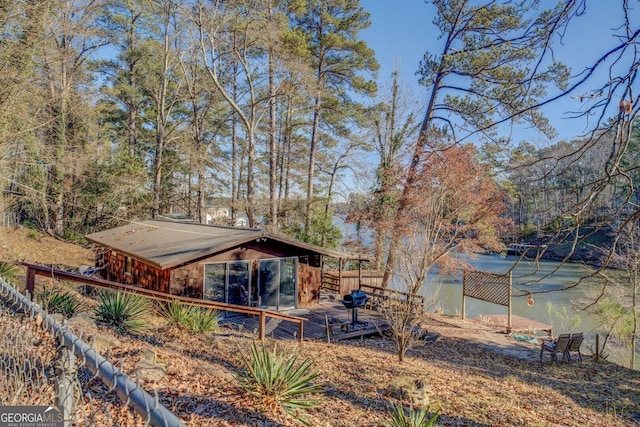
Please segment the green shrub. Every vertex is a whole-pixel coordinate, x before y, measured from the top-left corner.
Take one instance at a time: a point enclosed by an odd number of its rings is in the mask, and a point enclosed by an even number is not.
[[[431,417],[427,409],[414,410],[413,407],[409,407],[408,411],[405,410],[401,403],[396,404],[398,405],[394,405],[389,421],[387,424],[388,427],[429,427],[437,425],[438,414],[437,412]]]
[[[175,301],[171,302],[161,306],[160,313],[167,321],[170,324],[194,333],[208,332],[217,329],[218,324],[219,312],[215,310],[181,304]]]
[[[83,305],[79,298],[68,290],[64,290],[53,287],[49,288],[43,285],[43,290],[37,296],[38,300],[41,302],[42,308],[46,310],[50,313],[58,313],[68,318],[81,309]]]
[[[270,410],[283,410],[297,420],[304,424],[308,424],[299,412],[300,409],[316,407],[321,400],[311,397],[323,392],[322,385],[312,383],[320,374],[310,370],[312,362],[308,359],[299,364],[297,362],[298,356],[297,352],[290,355],[278,354],[275,347],[272,351],[267,350],[263,343],[259,349],[252,341],[250,361],[241,352],[241,357],[247,369],[246,375],[236,377],[240,386],[247,392],[255,397]]]
[[[149,302],[145,297],[136,294],[108,291],[102,291],[99,297],[99,303],[95,310],[97,320],[108,325],[113,326],[120,332],[125,332],[138,333],[147,330],[147,320],[151,310]]]
[[[26,234],[28,238],[36,240],[38,240],[40,239],[40,235],[38,231],[34,229],[29,229]]]
[[[67,229],[66,228],[63,232],[62,237],[63,239],[75,244],[80,245],[86,245],[87,242],[83,234],[77,232],[73,230]]]
[[[16,280],[21,271],[19,267],[13,264],[8,262],[4,262],[0,261],[0,277],[7,282],[12,282]]]

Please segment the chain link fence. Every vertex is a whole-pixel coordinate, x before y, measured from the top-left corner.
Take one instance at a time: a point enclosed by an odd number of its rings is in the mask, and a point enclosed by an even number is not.
[[[55,406],[63,410],[65,426],[136,426],[140,425],[165,426],[180,426],[184,425],[175,415],[160,404],[156,393],[152,396],[119,370],[116,365],[95,351],[90,345],[70,331],[13,287],[0,278],[0,406]]]

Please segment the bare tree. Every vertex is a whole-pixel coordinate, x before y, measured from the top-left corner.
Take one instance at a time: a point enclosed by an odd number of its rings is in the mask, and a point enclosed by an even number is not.
[[[77,133],[84,116],[77,110],[82,106],[80,90],[90,79],[87,64],[90,57],[105,42],[95,21],[101,8],[101,2],[94,1],[56,1],[47,3],[42,10],[43,16],[42,20],[44,41],[38,45],[41,49],[39,54],[42,78],[41,85],[46,94],[46,113],[41,118],[47,125],[45,138],[47,149],[47,157],[49,162],[47,188],[47,200],[44,221],[44,229],[48,232],[59,236],[63,233],[68,212],[66,202],[69,198],[73,177],[76,173],[71,158],[78,153],[73,153],[84,138]]]
[[[571,15],[574,5],[572,1],[547,11],[537,11],[538,1],[526,1],[516,4],[491,1],[479,5],[468,0],[432,0],[437,13],[433,23],[440,29],[442,43],[440,53],[426,53],[420,71],[422,76],[421,83],[428,87],[429,93],[419,137],[413,147],[396,210],[396,223],[392,230],[382,286],[388,286],[394,271],[395,257],[402,240],[401,225],[409,219],[406,214],[417,195],[417,181],[422,163],[439,141],[431,137],[444,131],[454,136],[451,141],[454,145],[474,134],[482,133],[491,138],[495,137],[496,124],[508,120],[529,120],[532,125],[544,131],[549,131],[546,121],[536,110],[548,85],[553,84],[563,88],[567,77],[567,69],[555,61],[545,61],[551,37]]]
[[[260,65],[267,52],[267,47],[259,34],[267,28],[270,10],[267,4],[267,14],[262,14],[263,3],[247,2],[240,0],[236,9],[233,3],[215,1],[209,6],[200,0],[196,4],[195,10],[190,18],[200,33],[199,46],[203,63],[215,90],[219,93],[234,111],[244,129],[246,137],[246,210],[250,227],[255,227],[257,219],[255,193],[256,133],[260,123],[268,112],[269,96],[262,96],[265,87],[265,71]],[[239,72],[233,75],[234,85],[230,89],[227,81],[224,68],[226,64],[236,64]],[[236,79],[242,79],[243,93],[237,93]]]
[[[640,309],[639,305],[640,289],[640,219],[637,215],[633,215],[618,228],[616,242],[612,255],[609,261],[609,265],[613,270],[602,270],[601,275],[607,280],[607,286],[603,287],[601,294],[596,298],[598,310],[607,321],[611,330],[619,329],[619,338],[629,341],[630,353],[629,368],[634,370],[637,342],[638,342]]]
[[[370,111],[372,145],[379,158],[379,163],[376,169],[376,186],[373,193],[373,199],[369,208],[366,212],[353,213],[358,221],[370,224],[375,233],[373,248],[376,268],[381,268],[385,243],[389,238],[385,226],[394,215],[398,196],[397,191],[398,177],[402,172],[403,155],[406,155],[406,149],[410,142],[415,136],[419,126],[418,117],[418,106],[409,104],[409,98],[401,86],[397,69],[392,75],[390,88],[379,96],[380,101]]]
[[[399,362],[403,362],[406,352],[419,343],[425,331],[420,327],[425,319],[425,308],[423,300],[419,294],[424,285],[428,272],[433,266],[433,260],[429,252],[429,244],[425,242],[422,234],[424,230],[420,226],[416,226],[414,230],[405,237],[399,251],[396,268],[395,285],[403,291],[403,295],[392,294],[380,303],[378,309],[389,325],[392,337],[395,342]]]
[[[412,296],[422,294],[428,273],[437,265],[443,270],[453,270],[460,267],[463,262],[449,255],[454,249],[459,253],[473,253],[481,247],[497,249],[502,246],[497,237],[505,224],[500,217],[503,210],[503,195],[491,179],[486,168],[478,163],[475,158],[476,151],[473,144],[432,151],[426,158],[415,185],[418,190],[406,213],[406,222],[399,225],[392,218],[388,226],[401,227],[398,233],[401,237],[393,267],[396,272],[391,287]],[[421,322],[414,298],[410,296],[408,306],[392,300],[382,312],[392,325],[400,360],[416,338],[414,327]]]

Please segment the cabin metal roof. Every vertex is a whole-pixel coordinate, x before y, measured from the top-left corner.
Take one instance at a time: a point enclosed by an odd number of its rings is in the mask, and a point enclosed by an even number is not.
[[[271,240],[300,249],[302,255],[313,253],[339,259],[355,259],[368,260],[366,257],[328,249],[306,243],[278,234],[266,232],[260,229],[256,229],[207,225],[189,222],[158,220],[147,220],[139,222],[132,222],[126,225],[91,234],[85,236],[89,241],[112,249],[162,269],[170,268],[225,251],[258,239],[265,245]]]

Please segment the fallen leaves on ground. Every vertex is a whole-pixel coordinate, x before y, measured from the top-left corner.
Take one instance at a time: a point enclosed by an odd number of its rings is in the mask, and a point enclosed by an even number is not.
[[[386,391],[392,379],[402,376],[426,379],[431,386],[434,409],[439,408],[439,426],[637,426],[640,412],[640,373],[609,363],[594,364],[588,357],[584,363],[560,364],[523,361],[483,349],[467,340],[463,330],[435,322],[428,326],[430,331],[440,333],[440,339],[410,351],[403,363],[398,363],[393,342],[382,337],[336,343],[312,342],[301,343],[267,340],[267,344],[288,352],[299,351],[302,358],[311,358],[325,388],[323,403],[319,407],[307,411],[307,418],[313,426],[380,426],[387,418],[394,400]],[[248,354],[252,336],[222,330],[215,334],[194,335],[158,325],[153,332],[143,336],[120,335],[102,326],[99,334],[117,337],[118,346],[112,349],[111,357],[123,371],[133,377],[143,350],[151,349],[157,354],[157,362],[166,368],[166,377],[142,383],[147,391],[156,390],[162,403],[190,426],[287,426],[296,424],[285,414],[268,411],[240,389],[233,376],[243,368],[239,353]],[[26,261],[77,266],[86,262],[87,250],[81,247],[71,260],[64,259],[64,252],[74,250],[65,244],[55,249],[55,241],[47,241],[47,247],[33,253],[30,245],[14,249],[3,231],[0,255],[15,259],[18,253],[29,253],[41,260],[23,256]],[[131,416],[120,415],[120,425],[137,424]]]

